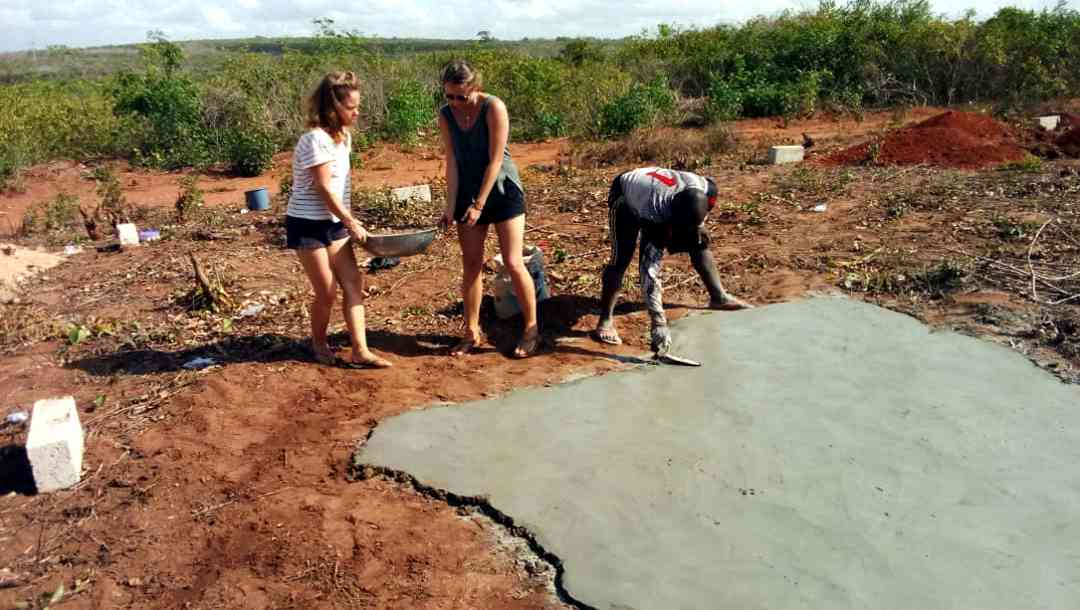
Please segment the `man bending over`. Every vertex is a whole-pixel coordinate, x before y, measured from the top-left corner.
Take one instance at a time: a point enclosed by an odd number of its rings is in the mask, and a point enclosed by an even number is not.
[[[640,235],[641,245],[639,264],[642,290],[651,318],[650,348],[660,356],[667,352],[672,341],[663,308],[660,269],[665,250],[672,253],[688,252],[695,269],[709,292],[711,309],[737,310],[753,307],[727,293],[721,284],[713,255],[708,248],[708,235],[703,226],[705,218],[716,202],[716,187],[713,180],[693,173],[653,167],[645,167],[626,172],[613,179],[609,194],[609,222],[612,251],[610,260],[603,273],[600,317],[594,337],[601,342],[616,345],[622,342],[613,322],[613,312],[624,274],[631,261]]]

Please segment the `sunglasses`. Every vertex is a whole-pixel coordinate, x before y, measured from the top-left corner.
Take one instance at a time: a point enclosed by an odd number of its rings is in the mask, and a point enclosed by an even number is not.
[[[446,92],[445,97],[447,100],[467,101],[470,97],[466,95],[458,95],[447,93]]]

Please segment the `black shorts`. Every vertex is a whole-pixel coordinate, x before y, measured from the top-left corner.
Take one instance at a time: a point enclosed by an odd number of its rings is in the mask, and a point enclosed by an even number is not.
[[[332,243],[350,236],[342,222],[335,222],[331,220],[314,220],[294,217],[286,215],[286,247],[290,249],[316,249],[328,247]]]
[[[507,179],[504,183],[505,194],[500,194],[495,187],[492,190],[477,222],[478,226],[498,223],[506,221],[526,213],[526,207],[524,193],[514,182]],[[459,197],[455,210],[455,219],[460,221],[464,216],[472,202],[464,197]]]

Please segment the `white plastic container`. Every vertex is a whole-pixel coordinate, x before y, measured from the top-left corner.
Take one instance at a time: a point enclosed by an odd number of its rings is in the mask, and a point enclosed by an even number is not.
[[[501,319],[509,318],[521,312],[520,305],[514,293],[513,282],[503,263],[501,254],[495,256],[493,260],[496,272],[494,283],[494,302],[497,316]],[[524,263],[534,282],[537,303],[547,299],[550,295],[546,283],[543,252],[539,247],[526,245],[523,250]]]

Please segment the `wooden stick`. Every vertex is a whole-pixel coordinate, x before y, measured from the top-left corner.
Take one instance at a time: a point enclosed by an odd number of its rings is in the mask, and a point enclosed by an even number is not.
[[[1038,303],[1040,300],[1037,295],[1036,282],[1037,276],[1032,263],[1032,259],[1031,259],[1034,247],[1044,229],[1055,219],[1051,218],[1042,225],[1033,238],[1028,249],[1027,256],[1028,268],[1031,274],[1031,287],[1033,299]]]

